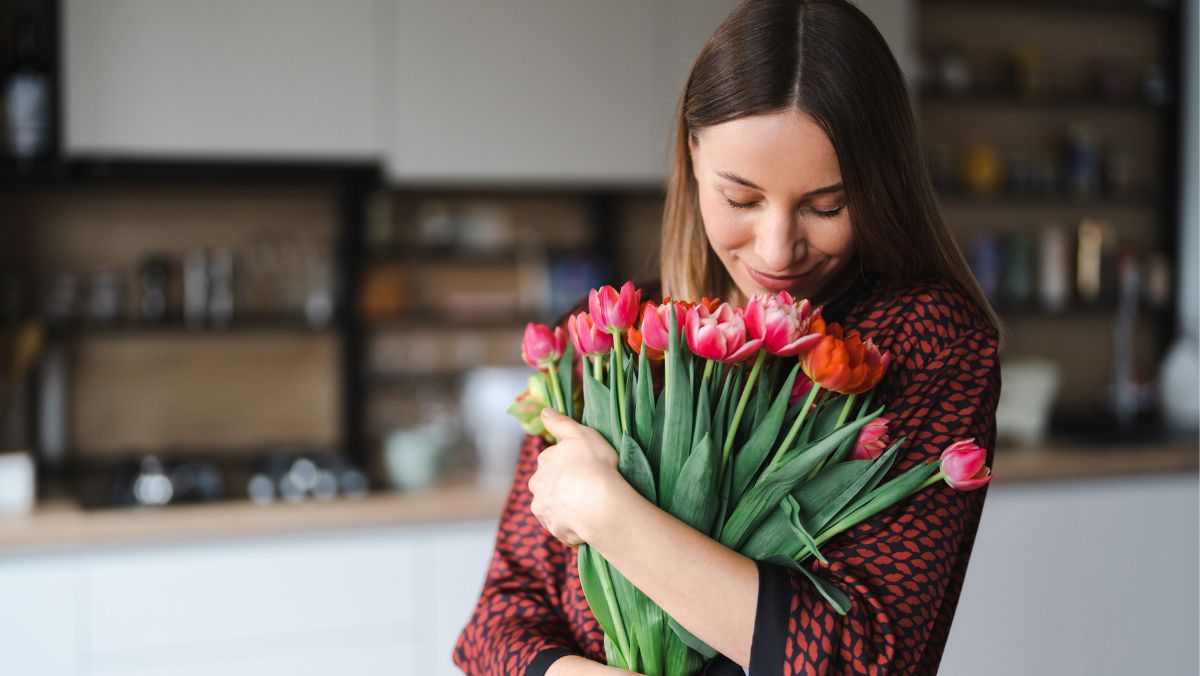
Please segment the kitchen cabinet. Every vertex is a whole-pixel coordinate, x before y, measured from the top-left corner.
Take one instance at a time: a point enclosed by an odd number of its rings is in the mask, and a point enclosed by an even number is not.
[[[0,614],[0,673],[101,676],[177,676],[261,673],[455,674],[452,652],[457,635],[469,618],[479,595],[495,538],[495,519],[414,526],[213,541],[173,542],[68,553],[31,554],[0,559],[0,607],[21,611]]]
[[[81,598],[76,562],[59,558],[26,557],[0,558],[0,621],[0,674],[36,674],[40,676],[76,676],[82,664],[79,647],[81,636],[76,619]]]
[[[616,0],[600,3],[577,0],[526,0],[484,4],[469,0],[447,0],[439,2],[400,2],[395,8],[393,39],[394,110],[389,118],[388,173],[395,181],[428,183],[630,183],[658,181],[666,171],[669,112],[663,103],[674,99],[679,83],[663,82],[661,41],[663,6],[641,0]]]
[[[64,0],[63,11],[65,127],[64,150],[69,157],[107,155],[126,157],[298,159],[357,159],[378,157],[378,16],[381,0],[206,0]]]

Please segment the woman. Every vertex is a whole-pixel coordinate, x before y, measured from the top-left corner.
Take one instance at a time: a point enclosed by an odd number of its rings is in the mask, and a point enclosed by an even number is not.
[[[668,191],[663,234],[662,293],[680,299],[716,295],[740,303],[753,294],[784,289],[823,305],[826,318],[858,331],[894,356],[879,390],[893,436],[908,436],[892,475],[938,455],[947,444],[964,437],[994,449],[994,413],[1000,384],[997,357],[999,323],[941,219],[922,160],[901,72],[874,25],[845,0],[749,0],[722,23],[697,58],[677,112],[675,161]],[[943,651],[987,490],[959,493],[939,483],[831,540],[821,549],[830,563],[810,562],[811,569],[846,591],[854,606],[845,617],[835,614],[801,574],[734,553],[644,500],[616,472],[616,453],[598,434],[549,411],[545,426],[561,441],[553,447],[527,436],[479,605],[460,638],[453,658],[469,674],[627,674],[603,665],[602,633],[586,605],[577,576],[575,547],[585,540],[685,627],[719,652],[707,673],[755,674],[935,673]]]

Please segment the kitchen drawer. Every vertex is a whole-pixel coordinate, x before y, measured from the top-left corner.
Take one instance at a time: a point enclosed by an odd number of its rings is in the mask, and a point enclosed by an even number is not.
[[[388,530],[365,533],[343,534],[113,551],[90,555],[83,570],[85,652],[95,658],[174,648],[232,647],[267,639],[311,640],[315,646],[331,635],[351,635],[355,632],[382,628],[401,637],[415,625],[414,590],[417,584],[412,536],[406,531]]]

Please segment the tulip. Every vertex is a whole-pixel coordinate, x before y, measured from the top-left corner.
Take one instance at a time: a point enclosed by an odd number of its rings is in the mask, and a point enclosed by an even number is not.
[[[941,455],[941,472],[949,485],[959,491],[966,491],[976,489],[988,483],[992,478],[989,468],[985,466],[987,455],[987,450],[975,444],[973,438],[957,441],[946,448]]]
[[[611,333],[619,333],[625,331],[636,323],[640,306],[641,291],[637,289],[632,282],[626,282],[619,292],[607,285],[598,290],[593,288],[589,293],[588,306],[593,321],[601,330]]]
[[[527,364],[538,370],[547,370],[553,368],[555,361],[561,358],[566,346],[566,335],[560,327],[552,330],[547,326],[530,322],[526,327],[522,345],[522,357]]]
[[[809,377],[797,377],[794,381],[789,397],[789,407],[795,405],[808,396],[815,383]]]
[[[807,299],[796,302],[786,290],[773,296],[764,294],[754,296],[746,307],[745,320],[748,333],[752,338],[762,339],[765,348],[771,353],[778,356],[793,356],[805,350],[820,340],[822,334],[813,332],[815,318],[819,317],[820,308],[814,310]]]
[[[873,420],[861,429],[858,436],[851,456],[852,460],[869,460],[877,458],[881,455],[888,445],[888,425],[890,421],[887,417],[881,416]]]
[[[577,353],[582,356],[600,356],[606,354],[613,346],[613,336],[599,328],[593,321],[591,315],[587,312],[581,312],[569,317],[567,322],[568,332]]]
[[[890,354],[886,352],[881,353],[871,340],[862,341],[858,333],[853,331],[844,336],[841,327],[836,324],[830,324],[820,339],[800,355],[800,363],[805,373],[822,388],[843,394],[857,395],[868,391],[875,387],[882,378],[890,360]]]
[[[640,328],[630,328],[627,337],[627,343],[634,352],[639,354],[643,341],[647,348],[647,356],[660,361],[669,345],[669,331],[670,311],[675,309],[677,326],[682,331],[685,325],[687,307],[692,304],[672,302],[667,297],[661,305],[646,301],[643,307]]]
[[[712,312],[702,305],[694,306],[688,310],[686,317],[686,335],[689,348],[694,354],[707,359],[729,363],[738,363],[755,353],[762,345],[762,339],[747,340],[746,324],[740,310],[724,303]]]

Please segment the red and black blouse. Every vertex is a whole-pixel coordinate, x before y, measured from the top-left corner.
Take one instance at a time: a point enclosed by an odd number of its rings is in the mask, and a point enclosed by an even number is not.
[[[749,671],[753,676],[839,674],[935,674],[946,643],[988,488],[961,493],[939,482],[827,542],[821,549],[829,564],[809,559],[810,570],[839,586],[853,602],[849,615],[838,616],[803,576],[780,566],[758,562],[759,588]],[[1000,388],[997,332],[966,294],[945,278],[934,277],[897,283],[865,278],[823,310],[825,318],[857,331],[891,353],[893,360],[875,395],[885,405],[892,437],[908,437],[890,476],[935,457],[954,440],[972,438],[987,449],[991,467],[995,443],[995,411]],[[458,639],[452,659],[467,675],[542,675],[553,661],[571,653],[604,663],[603,635],[586,602],[577,573],[576,552],[546,532],[531,513],[528,483],[545,440],[527,435],[522,446],[512,487],[501,519],[494,551],[478,604]],[[720,655],[707,665],[707,674],[742,674],[742,668]]]

